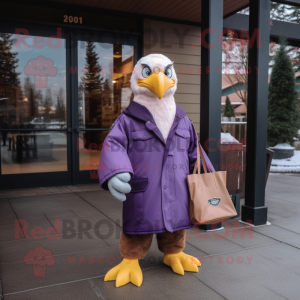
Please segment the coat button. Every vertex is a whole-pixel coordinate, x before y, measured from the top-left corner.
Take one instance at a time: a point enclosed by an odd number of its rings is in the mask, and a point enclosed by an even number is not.
[[[167,188],[166,186],[163,187],[165,191]]]
[[[147,121],[147,124],[150,124],[150,121]]]
[[[143,136],[144,139],[146,139],[146,136]]]

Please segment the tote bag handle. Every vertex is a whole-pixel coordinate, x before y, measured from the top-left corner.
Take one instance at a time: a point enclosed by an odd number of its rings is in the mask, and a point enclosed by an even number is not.
[[[207,163],[204,156],[200,145],[198,141],[197,146],[197,159],[194,167],[193,174],[195,174],[197,169],[198,169],[198,173],[200,174],[201,166],[200,162],[202,161],[203,168],[205,173],[207,173]]]
[[[191,123],[195,131],[197,139],[197,160],[196,160],[193,172],[194,175],[197,169],[200,175],[201,166],[200,163],[200,157],[202,162],[203,168],[205,173],[207,173],[207,169],[211,172],[215,172],[215,170],[213,166],[205,152],[202,147],[198,139],[198,134],[197,136],[196,130],[193,124],[194,123]]]

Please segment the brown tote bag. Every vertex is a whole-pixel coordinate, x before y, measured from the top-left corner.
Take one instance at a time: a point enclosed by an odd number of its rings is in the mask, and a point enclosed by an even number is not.
[[[205,158],[203,154],[203,150],[198,141],[197,154],[197,160],[195,164],[193,174],[186,176],[190,194],[189,207],[189,212],[190,222],[193,224],[208,224],[216,221],[230,218],[236,216],[237,214],[231,198],[226,188],[226,171],[222,171],[214,172],[212,165]],[[201,157],[204,173],[201,175],[200,158]],[[207,172],[207,165],[210,171],[211,172]],[[195,172],[198,168],[198,174]]]

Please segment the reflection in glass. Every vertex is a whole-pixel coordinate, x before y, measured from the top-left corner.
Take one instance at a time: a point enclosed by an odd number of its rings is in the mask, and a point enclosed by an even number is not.
[[[79,156],[79,170],[97,170],[98,168],[99,160],[102,147],[104,140],[108,133],[106,129],[105,131],[81,131],[79,134],[78,146]],[[93,141],[94,142],[88,142]]]
[[[88,42],[78,41],[78,81],[79,85],[78,90],[78,104],[79,128],[109,128],[113,122],[125,108],[129,105],[131,93],[129,82],[133,68],[133,46],[108,44],[102,43]],[[95,142],[90,139],[89,143]]]
[[[29,173],[46,172],[67,171],[67,137],[66,132],[49,132],[44,131],[40,132],[26,131],[18,131],[20,132],[12,131],[2,132],[2,136],[0,136],[1,148],[1,174],[12,174]]]
[[[113,122],[129,104],[131,99],[130,80],[133,68],[133,46],[108,44],[100,43],[79,41],[78,44],[78,102],[79,127],[83,129],[102,128],[109,128]],[[97,169],[102,144],[108,132],[107,130],[103,131],[88,130],[80,132],[78,144],[79,154],[79,170],[90,170]]]
[[[63,39],[56,38],[58,47],[48,47],[47,38],[28,36],[26,39],[26,48],[23,42],[17,42],[20,35],[5,33],[0,33],[0,128],[30,128],[34,129],[45,128],[53,129],[51,128],[66,129],[66,61],[65,48],[58,41]],[[44,45],[37,45],[37,37],[39,44],[44,38]]]

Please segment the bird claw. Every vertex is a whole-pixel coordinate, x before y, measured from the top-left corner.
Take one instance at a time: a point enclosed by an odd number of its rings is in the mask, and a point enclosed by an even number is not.
[[[200,261],[196,258],[190,255],[188,255],[182,252],[175,254],[165,254],[163,259],[163,263],[171,267],[174,272],[181,275],[184,275],[184,271],[197,272],[198,272],[198,267],[202,265],[201,264]]]
[[[124,285],[130,282],[139,287],[141,286],[143,279],[143,275],[137,259],[132,259],[124,258],[120,264],[108,271],[104,279],[104,281],[110,281],[115,280],[116,282],[116,287],[119,287]]]

